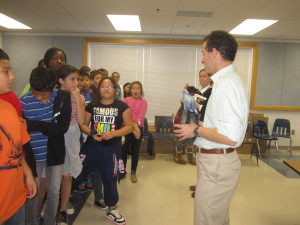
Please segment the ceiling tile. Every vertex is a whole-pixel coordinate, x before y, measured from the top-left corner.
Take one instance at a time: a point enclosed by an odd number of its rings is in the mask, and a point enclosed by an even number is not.
[[[156,34],[154,33],[161,34],[171,34],[171,31],[174,20],[174,16],[164,16],[156,15],[154,16],[141,16],[140,21],[141,21],[142,31],[144,33],[149,33]],[[159,23],[159,27],[158,25]]]
[[[208,12],[212,12],[216,10],[224,0],[216,0],[212,1],[202,0],[185,0],[180,2],[178,9],[180,10],[187,11],[195,11]]]
[[[201,29],[205,23],[209,20],[209,18],[193,17],[179,17],[177,16],[174,23],[172,30],[172,34],[183,34],[194,35],[198,34]]]

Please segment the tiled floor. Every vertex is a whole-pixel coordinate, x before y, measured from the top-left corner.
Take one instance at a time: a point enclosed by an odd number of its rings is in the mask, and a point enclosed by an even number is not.
[[[120,195],[119,208],[120,213],[125,217],[128,225],[192,225],[194,210],[193,200],[190,196],[189,186],[195,183],[196,167],[191,165],[181,165],[174,163],[172,155],[157,155],[154,160],[149,160],[145,157],[141,157],[138,170],[138,183],[134,184],[130,181],[129,176],[119,184],[119,193]],[[231,225],[300,225],[300,179],[287,178],[264,163],[260,161],[259,167],[256,166],[256,160],[254,156],[251,160],[247,154],[240,156],[242,164],[241,174],[237,189],[233,198],[230,209]],[[115,224],[111,221],[108,221],[105,217],[105,212],[97,208],[93,204],[93,194],[91,194],[84,207],[75,221],[74,225],[102,225]]]

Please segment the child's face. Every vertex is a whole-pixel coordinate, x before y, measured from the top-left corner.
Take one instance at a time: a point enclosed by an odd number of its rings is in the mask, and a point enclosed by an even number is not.
[[[103,77],[102,74],[99,74],[95,75],[93,80],[94,84],[94,85],[97,89],[100,82]]]
[[[118,83],[118,82],[120,79],[120,75],[116,73],[114,73],[113,75],[112,73],[112,77],[115,81],[117,85]]]
[[[8,92],[11,91],[14,81],[14,75],[12,71],[10,63],[8,60],[3,59],[1,60],[0,61],[0,94],[3,94]]]
[[[91,81],[89,77],[88,76],[84,76],[83,83],[83,88],[87,90],[90,88]]]
[[[72,73],[65,78],[64,80],[60,78],[59,81],[61,85],[61,89],[64,90],[68,91],[75,90],[76,90],[77,87],[78,89],[78,73],[76,72],[74,73]]]
[[[78,87],[81,91],[83,89],[84,77],[85,76],[80,76],[79,74],[78,79]]]
[[[130,84],[126,86],[125,85],[124,89],[127,94],[129,94],[131,91],[131,85]]]
[[[59,68],[66,64],[66,61],[64,53],[60,51],[59,51],[50,59],[49,63],[49,67],[51,70],[58,71]]]
[[[108,79],[104,80],[101,84],[100,89],[99,87],[99,91],[101,98],[106,99],[114,99],[115,97],[116,90],[113,85],[113,83],[109,80]]]
[[[108,72],[107,71],[103,71],[102,73],[102,77],[108,77]]]
[[[141,88],[139,84],[133,84],[131,87],[131,94],[134,99],[137,99],[141,97]]]
[[[32,90],[32,94],[40,101],[45,104],[46,103],[47,103],[52,93],[53,92],[47,91],[42,91],[44,92],[34,90],[33,88]]]

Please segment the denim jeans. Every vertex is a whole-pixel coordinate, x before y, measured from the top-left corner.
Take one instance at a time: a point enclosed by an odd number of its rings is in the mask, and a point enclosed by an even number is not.
[[[35,180],[38,186],[38,195],[39,193],[40,179],[42,175],[42,172],[45,168],[46,172],[46,178],[47,186],[46,184],[47,192],[47,197],[45,209],[44,220],[44,225],[55,225],[56,221],[56,216],[59,202],[60,188],[62,177],[64,165],[60,165],[47,167],[45,162],[41,163],[37,163],[37,170],[38,176]],[[39,225],[39,221],[37,219],[37,208],[38,196],[32,199],[27,201],[26,206],[26,225]]]
[[[3,223],[3,225],[25,225],[25,203],[24,205],[20,207],[20,208],[16,213]]]

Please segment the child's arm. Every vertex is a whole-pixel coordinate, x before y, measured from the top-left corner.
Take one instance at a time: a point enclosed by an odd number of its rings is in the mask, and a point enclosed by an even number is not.
[[[91,120],[91,113],[90,113],[86,111],[85,112],[85,119],[83,124],[81,125],[80,126],[81,131],[85,134],[90,136],[91,130],[89,126],[89,124]]]
[[[76,114],[77,116],[77,120],[80,126],[81,125],[84,123],[85,111],[85,104],[82,99],[81,96],[79,88],[74,89],[76,90],[71,90],[71,94],[73,95],[76,102],[76,106],[77,110]]]
[[[140,110],[137,112],[137,119],[139,120],[143,120],[146,114],[147,110],[147,101],[144,99],[142,99],[141,104]],[[140,121],[134,121],[137,123]],[[140,125],[139,123],[138,125]]]
[[[114,137],[123,136],[132,132],[133,130],[133,125],[132,114],[130,108],[128,108],[123,112],[122,116],[123,118],[123,122],[124,126],[120,129],[113,131],[107,131],[102,134],[101,138],[104,140],[108,140]]]
[[[37,186],[33,177],[31,170],[27,164],[25,159],[23,156],[22,161],[23,161],[24,177],[24,181],[28,188],[28,193],[27,198],[32,199],[37,193]]]
[[[136,139],[140,139],[141,131],[140,133],[139,125],[138,124],[134,122],[133,124],[134,126],[133,134]]]
[[[61,92],[61,94],[57,96],[54,102],[53,108],[54,110],[54,115],[56,122],[51,122],[37,121],[27,120],[27,129],[29,132],[32,131],[42,131],[43,134],[47,136],[55,136],[59,134],[63,134],[66,133],[70,125],[71,113],[72,108],[71,107],[71,102],[70,93],[63,91],[65,92]],[[62,105],[61,109],[59,106],[62,104]],[[55,111],[59,108],[58,112]]]
[[[91,135],[91,130],[89,126],[91,119],[91,115],[92,117],[91,113],[90,113],[86,111],[85,114],[85,120],[83,125],[80,125],[80,127],[83,133],[84,133],[89,136],[93,137],[93,139],[97,141],[101,141],[103,139],[101,135],[102,134],[96,134],[98,133],[92,134]]]

